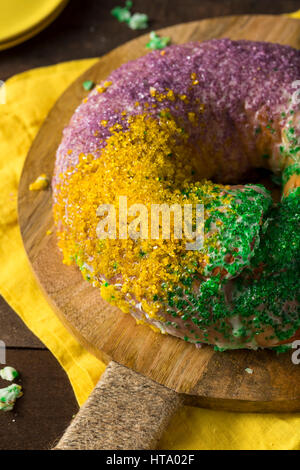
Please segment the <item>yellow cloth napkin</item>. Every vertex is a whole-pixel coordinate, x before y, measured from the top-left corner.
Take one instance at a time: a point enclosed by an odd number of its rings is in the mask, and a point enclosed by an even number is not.
[[[84,350],[62,325],[45,299],[32,274],[22,243],[17,220],[17,197],[18,183],[25,158],[31,144],[39,128],[56,100],[69,84],[94,63],[98,59],[86,59],[32,70],[13,77],[6,82],[6,104],[0,104],[0,183],[1,187],[0,204],[0,293],[29,327],[43,342],[55,356],[67,373],[80,406],[86,400],[105,368],[104,364]],[[185,406],[174,418],[159,444],[160,449],[284,449],[300,449],[300,414],[280,414],[276,415],[246,414],[212,411]]]

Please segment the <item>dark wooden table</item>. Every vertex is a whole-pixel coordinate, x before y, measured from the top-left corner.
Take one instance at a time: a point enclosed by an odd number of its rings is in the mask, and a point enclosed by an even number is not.
[[[27,328],[5,301],[0,296],[0,318],[1,330],[0,337],[7,345],[7,363],[17,368],[21,373],[21,380],[25,393],[23,398],[18,401],[14,411],[0,414],[1,437],[0,442],[0,449],[49,449],[60,436],[78,408],[71,386],[65,373],[49,351]],[[33,68],[75,59],[100,56],[119,45],[144,33],[130,30],[126,25],[118,23],[110,14],[111,7],[123,4],[123,0],[70,0],[69,4],[57,20],[39,35],[23,44],[9,50],[0,52],[0,79],[4,80],[17,73]],[[276,14],[292,12],[300,7],[299,0],[217,0],[134,0],[134,11],[147,13],[151,20],[150,29],[157,29],[178,23],[211,17],[235,14]],[[0,379],[0,387],[5,386]]]

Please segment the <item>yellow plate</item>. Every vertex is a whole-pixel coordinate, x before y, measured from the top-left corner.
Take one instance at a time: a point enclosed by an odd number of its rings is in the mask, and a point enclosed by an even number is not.
[[[61,12],[69,0],[0,0],[0,50],[8,48],[26,40],[38,33],[52,22]]]

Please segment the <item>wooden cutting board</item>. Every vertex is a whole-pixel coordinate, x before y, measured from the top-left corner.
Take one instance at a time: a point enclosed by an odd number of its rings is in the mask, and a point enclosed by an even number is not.
[[[148,52],[145,47],[149,35],[144,35],[118,48],[103,57],[89,70],[67,89],[57,102],[42,126],[30,150],[25,163],[19,187],[19,222],[26,251],[36,276],[46,295],[59,317],[72,334],[93,354],[107,363],[112,360],[167,388],[184,395],[188,403],[220,409],[229,409],[237,411],[300,411],[300,367],[291,362],[291,353],[279,355],[271,351],[229,351],[222,353],[216,352],[208,345],[199,349],[176,338],[155,333],[147,326],[137,326],[131,316],[123,313],[102,300],[98,291],[83,280],[78,268],[63,266],[61,253],[57,249],[51,209],[51,190],[30,193],[28,186],[41,173],[52,175],[56,149],[61,141],[63,128],[67,125],[76,107],[87,94],[82,87],[83,81],[88,79],[97,82],[105,78],[113,70],[129,60],[135,59]],[[159,34],[171,37],[173,43],[220,38],[259,40],[275,42],[300,48],[300,21],[286,17],[268,16],[236,16],[204,20],[175,26],[161,30]],[[53,235],[45,236],[48,229],[53,229]],[[246,368],[253,369],[253,374],[247,374]]]

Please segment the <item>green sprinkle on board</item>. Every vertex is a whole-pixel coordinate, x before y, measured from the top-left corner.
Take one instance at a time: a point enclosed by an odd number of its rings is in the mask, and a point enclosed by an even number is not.
[[[127,6],[123,7],[118,6],[111,10],[112,17],[113,16],[120,22],[126,22],[126,23],[130,20],[131,14],[128,7]]]
[[[126,23],[130,29],[135,30],[140,30],[148,28],[148,23],[149,19],[147,15],[142,13],[137,13],[131,14],[130,10],[132,9],[133,2],[129,0],[130,1],[126,1],[126,2],[124,7],[117,6],[111,10],[111,14],[121,23]]]
[[[148,17],[146,14],[138,13],[134,13],[130,18],[128,24],[129,28],[133,30],[139,30],[146,29],[148,26]]]
[[[12,381],[19,376],[19,374],[15,368],[7,366],[1,370],[0,371],[0,376],[3,380]]]
[[[155,33],[157,32],[152,31],[150,34],[150,40],[146,45],[146,47],[147,49],[156,50],[164,49],[169,44],[171,40],[170,37],[160,37],[160,36]]]
[[[82,85],[84,89],[84,90],[89,91],[93,89],[95,85],[95,83],[94,82],[90,80],[85,80],[87,81],[84,81]]]
[[[5,388],[0,389],[0,410],[5,411],[12,411],[14,407],[15,401],[23,395],[21,386],[19,385],[13,384]]]

